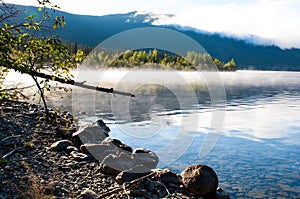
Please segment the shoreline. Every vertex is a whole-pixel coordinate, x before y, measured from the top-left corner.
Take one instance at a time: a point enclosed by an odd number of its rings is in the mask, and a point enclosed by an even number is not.
[[[63,140],[69,140],[71,133],[77,132],[77,128],[73,125],[66,131],[64,122],[72,122],[73,118],[69,113],[62,111],[60,115],[55,115],[55,120],[61,120],[60,124],[55,123],[51,120],[48,122],[44,120],[41,107],[36,105],[18,101],[0,100],[0,121],[1,143],[0,147],[1,157],[0,172],[1,183],[0,196],[6,198],[12,198],[18,196],[22,198],[37,198],[53,196],[57,198],[79,198],[84,196],[81,194],[102,194],[110,190],[119,188],[123,186],[118,184],[114,176],[103,173],[101,169],[101,162],[93,158],[79,159],[74,158],[69,150],[54,151],[49,149],[56,142]],[[169,194],[169,198],[198,198],[181,187],[174,186],[173,188],[168,188]],[[128,193],[124,192],[123,190],[105,198],[127,198]],[[219,190],[217,198],[224,198],[225,192]]]

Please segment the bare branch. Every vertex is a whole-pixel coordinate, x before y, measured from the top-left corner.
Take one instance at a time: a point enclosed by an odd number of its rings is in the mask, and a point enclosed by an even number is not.
[[[132,97],[135,97],[135,95],[131,93],[114,90],[113,88],[105,88],[96,86],[86,85],[84,83],[80,83],[70,79],[65,79],[53,76],[54,75],[49,75],[47,74],[34,71],[32,71],[28,73],[29,75],[41,78],[48,79],[65,84],[73,85],[79,87],[92,90],[96,90],[102,92],[110,93],[120,95]]]

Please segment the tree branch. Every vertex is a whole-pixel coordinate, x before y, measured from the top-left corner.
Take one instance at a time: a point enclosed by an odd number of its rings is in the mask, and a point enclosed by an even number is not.
[[[96,90],[102,92],[110,93],[120,95],[132,97],[135,97],[135,95],[131,93],[114,90],[113,88],[107,88],[95,86],[87,85],[84,84],[84,82],[80,83],[73,80],[66,79],[53,76],[54,75],[49,75],[47,74],[34,71],[32,71],[28,73],[29,75],[42,78],[47,79],[65,84],[73,85],[79,87],[92,90]]]

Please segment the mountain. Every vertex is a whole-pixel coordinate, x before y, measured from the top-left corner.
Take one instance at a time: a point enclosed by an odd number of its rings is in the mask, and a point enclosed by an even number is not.
[[[282,49],[276,46],[270,46],[256,45],[247,41],[230,37],[225,37],[219,34],[214,34],[190,28],[186,28],[173,25],[166,25],[162,26],[158,26],[176,30],[189,36],[201,44],[209,54],[222,60],[227,61],[234,57],[239,69],[272,70],[281,70],[300,71],[300,49]],[[154,27],[153,22],[163,17],[170,17],[173,15],[158,15],[147,13],[132,12],[123,14],[116,14],[101,16],[92,16],[71,14],[66,12],[56,11],[54,15],[64,15],[67,25],[57,33],[59,37],[66,41],[77,42],[84,45],[95,46],[109,37],[126,30],[143,27]],[[40,15],[36,7],[20,6],[20,8],[25,10],[23,17],[30,14],[33,15]]]

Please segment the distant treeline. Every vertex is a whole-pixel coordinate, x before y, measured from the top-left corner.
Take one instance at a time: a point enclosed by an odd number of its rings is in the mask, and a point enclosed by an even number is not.
[[[209,71],[218,69],[220,71],[236,71],[236,64],[233,58],[229,62],[224,62],[206,53],[200,53],[192,51],[187,52],[186,58],[185,57],[164,51],[155,49],[143,50],[129,50],[117,52],[109,52],[102,49],[96,47],[92,50],[87,46],[78,46],[77,43],[68,43],[69,48],[75,52],[80,48],[88,55],[84,61],[82,65],[86,67],[95,69],[100,68],[134,68],[138,67],[142,68],[161,69],[188,70],[207,70]]]

